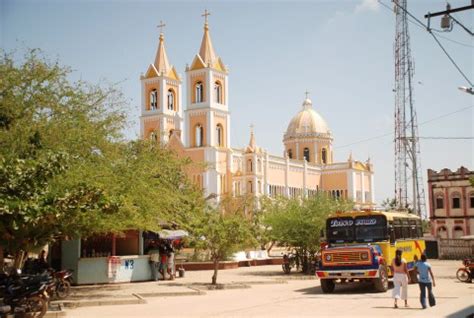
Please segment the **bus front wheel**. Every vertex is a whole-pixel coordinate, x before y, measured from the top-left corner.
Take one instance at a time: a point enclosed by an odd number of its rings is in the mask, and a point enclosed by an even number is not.
[[[324,294],[325,293],[331,293],[333,292],[335,288],[335,284],[334,280],[328,279],[323,279],[319,282],[321,282],[321,288]]]
[[[374,287],[377,292],[384,292],[388,290],[388,276],[386,268],[384,265],[380,265],[379,268],[379,277],[375,279],[374,280]]]

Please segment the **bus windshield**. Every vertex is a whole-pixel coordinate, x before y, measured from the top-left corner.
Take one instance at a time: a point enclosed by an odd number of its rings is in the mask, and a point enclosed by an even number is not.
[[[388,239],[388,234],[386,217],[382,215],[370,215],[368,216],[360,216],[356,217],[354,221],[355,233],[355,240],[358,242],[371,242],[382,241]]]
[[[329,243],[335,243],[354,242],[354,219],[351,217],[342,217],[340,218],[333,218],[327,219],[326,230],[327,228],[327,238]]]

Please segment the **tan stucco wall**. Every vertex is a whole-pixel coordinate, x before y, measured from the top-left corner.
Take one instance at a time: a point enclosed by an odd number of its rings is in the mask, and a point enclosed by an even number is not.
[[[268,168],[268,182],[269,184],[278,185],[285,185],[285,168],[281,170],[279,169],[272,169],[270,165]]]
[[[323,190],[344,190],[348,188],[347,182],[347,178],[346,173],[342,172],[344,173],[339,173],[323,174],[322,179]]]

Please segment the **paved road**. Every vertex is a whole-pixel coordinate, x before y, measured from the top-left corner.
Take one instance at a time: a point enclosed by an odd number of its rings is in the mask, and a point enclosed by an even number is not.
[[[68,311],[67,317],[77,318],[86,317],[273,317],[380,317],[465,317],[468,311],[474,313],[474,285],[457,282],[454,276],[456,269],[460,262],[446,261],[432,261],[437,281],[435,292],[438,302],[437,306],[426,310],[421,310],[418,298],[419,292],[417,285],[409,285],[409,308],[392,309],[391,289],[385,293],[373,293],[370,287],[350,284],[337,286],[334,294],[322,294],[319,287],[319,280],[290,279],[286,283],[274,280],[280,278],[281,266],[267,266],[223,271],[219,273],[222,282],[246,281],[252,287],[241,289],[231,289],[211,291],[207,290],[205,295],[194,296],[162,297],[146,298],[148,304],[92,307],[79,308]],[[210,272],[186,272],[186,283],[210,279]],[[155,287],[166,289],[167,282]],[[298,275],[292,275],[291,278],[303,278]]]

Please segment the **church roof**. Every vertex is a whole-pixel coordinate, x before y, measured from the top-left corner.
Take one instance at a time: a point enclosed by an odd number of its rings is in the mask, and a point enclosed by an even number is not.
[[[302,136],[308,136],[316,134],[325,134],[330,135],[331,133],[328,126],[326,122],[319,113],[314,110],[312,106],[312,102],[308,97],[303,101],[302,110],[295,115],[290,122],[286,131],[285,138],[297,137]]]
[[[204,29],[204,33],[201,44],[199,55],[201,57],[202,61],[208,65],[213,65],[217,58],[216,54],[214,50],[209,32],[209,30],[208,23],[205,23]]]
[[[214,49],[209,31],[209,26],[206,20],[204,27],[204,32],[199,52],[195,57],[191,65],[191,70],[201,69],[206,67],[210,67],[220,71],[227,72],[227,68],[223,63],[220,57],[218,57]]]
[[[169,63],[164,44],[164,37],[163,33],[161,33],[159,39],[159,43],[155,59],[154,65],[159,74],[168,74],[168,73],[171,69],[170,63]]]

